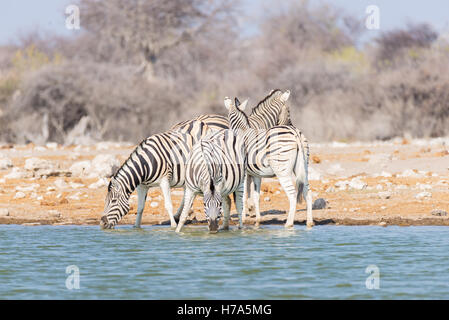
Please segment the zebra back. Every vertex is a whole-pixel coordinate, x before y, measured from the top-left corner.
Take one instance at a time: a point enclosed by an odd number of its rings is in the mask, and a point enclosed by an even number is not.
[[[283,107],[287,108],[285,104],[289,97],[290,91],[288,90],[284,92],[278,89],[274,89],[269,95],[259,102],[257,106],[253,108],[251,113],[248,118],[249,122],[251,128],[260,129],[268,129],[274,126],[286,123],[279,123],[280,119],[280,114]],[[284,118],[282,121],[286,121]],[[282,117],[285,118],[285,115]]]

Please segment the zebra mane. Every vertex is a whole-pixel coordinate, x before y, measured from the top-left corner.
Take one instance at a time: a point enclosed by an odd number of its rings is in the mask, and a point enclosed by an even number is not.
[[[255,114],[257,114],[262,107],[263,105],[264,107],[265,102],[274,96],[277,92],[281,92],[281,90],[279,89],[275,89],[273,90],[253,108],[251,112],[250,117]]]

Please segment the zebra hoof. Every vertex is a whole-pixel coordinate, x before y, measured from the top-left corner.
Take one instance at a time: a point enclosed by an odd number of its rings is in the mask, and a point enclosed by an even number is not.
[[[307,229],[313,229],[311,228],[315,225],[312,221],[312,223],[307,223],[306,226]]]
[[[286,229],[292,229],[294,226],[294,224],[292,223],[286,223],[285,226]]]

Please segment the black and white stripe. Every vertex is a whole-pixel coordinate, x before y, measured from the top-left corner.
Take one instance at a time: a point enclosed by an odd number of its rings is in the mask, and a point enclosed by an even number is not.
[[[224,130],[209,134],[194,145],[186,166],[186,185],[181,216],[176,231],[179,232],[187,219],[188,213],[194,199],[197,194],[203,194],[204,208],[210,231],[215,233],[218,229],[218,223],[222,213],[224,216],[223,229],[228,229],[229,225],[231,201],[229,195],[234,192],[234,199],[237,210],[239,214],[239,226],[242,227],[242,220],[243,200],[246,160],[246,154],[243,137],[236,136],[232,130]]]
[[[113,228],[129,210],[129,198],[132,192],[137,188],[138,198],[138,206],[135,226],[140,227],[143,212],[148,189],[153,186],[160,186],[165,200],[165,207],[169,214],[172,227],[176,227],[170,193],[170,188],[185,186],[185,166],[189,154],[194,144],[211,131],[202,121],[192,123],[188,130],[173,130],[153,135],[141,142],[134,150],[129,157],[111,179],[108,188],[108,193],[106,197],[104,214],[100,221],[101,228]]]
[[[311,192],[309,192],[308,175],[308,146],[307,141],[299,130],[291,125],[276,126],[270,129],[254,129],[250,127],[248,118],[241,109],[238,99],[233,102],[228,97],[225,101],[225,105],[228,110],[231,128],[243,136],[245,143],[247,155],[247,173],[254,181],[254,194],[253,198],[256,209],[256,224],[260,223],[260,213],[259,204],[261,179],[267,177],[277,177],[289,200],[290,207],[286,224],[286,228],[293,226],[296,207],[296,203],[301,201],[301,194],[307,202],[307,226],[310,227],[313,225],[311,201]],[[247,214],[245,209],[243,215]]]

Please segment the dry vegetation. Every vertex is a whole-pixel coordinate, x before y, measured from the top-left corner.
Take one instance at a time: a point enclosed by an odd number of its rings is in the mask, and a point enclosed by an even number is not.
[[[42,36],[36,33],[24,37],[15,45],[0,47],[0,141],[19,143],[55,141],[66,145],[108,140],[136,142],[151,134],[167,129],[176,122],[204,113],[224,113],[220,102],[224,96],[250,97],[253,104],[273,88],[283,88],[292,90],[290,105],[293,122],[304,130],[310,141],[387,139],[395,136],[434,137],[449,134],[449,44],[426,24],[411,24],[402,29],[385,32],[363,48],[357,46],[364,23],[331,6],[311,6],[305,2],[293,2],[265,12],[257,33],[251,36],[241,36],[239,2],[228,0],[176,0],[120,1],[78,0],[82,17],[82,31],[69,38]]]

